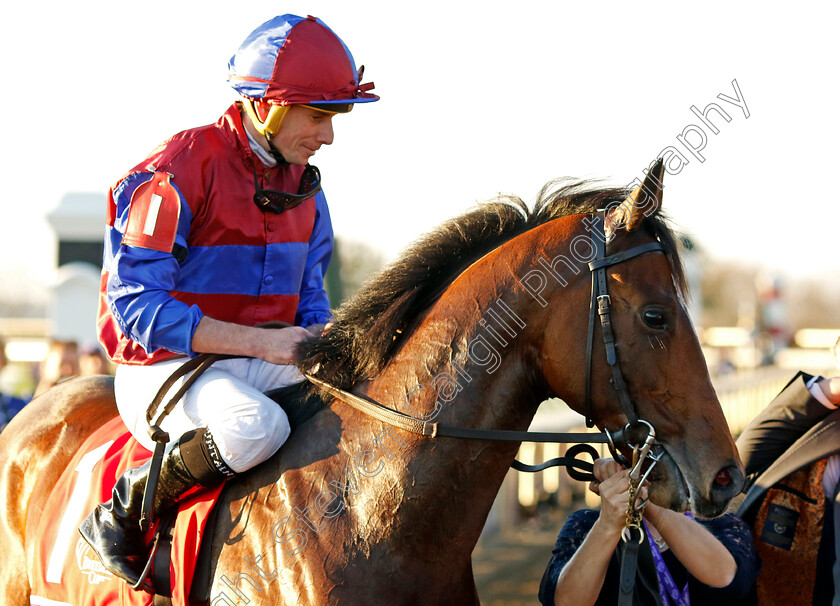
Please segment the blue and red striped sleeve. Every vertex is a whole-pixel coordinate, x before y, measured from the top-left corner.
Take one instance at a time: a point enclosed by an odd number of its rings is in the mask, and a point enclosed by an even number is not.
[[[106,293],[107,305],[123,334],[140,345],[148,354],[161,349],[192,356],[196,355],[191,348],[192,336],[203,314],[197,305],[188,305],[172,297],[170,293],[175,289],[181,270],[179,263],[171,252],[163,252],[122,244],[122,237],[126,229],[130,201],[135,189],[152,178],[152,173],[138,172],[128,176],[113,189],[113,201],[116,207],[114,221],[106,238],[105,269],[108,274]],[[181,208],[175,245],[186,248],[193,213],[176,186],[181,203]]]

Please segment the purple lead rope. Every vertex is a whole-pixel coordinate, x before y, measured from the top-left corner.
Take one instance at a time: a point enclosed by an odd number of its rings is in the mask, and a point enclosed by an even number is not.
[[[651,548],[659,582],[659,589],[663,606],[669,606],[670,603],[674,606],[690,606],[688,586],[688,577],[685,586],[680,592],[661,554],[651,535],[646,523],[643,521],[648,539]],[[695,519],[689,510],[684,514],[692,519]]]

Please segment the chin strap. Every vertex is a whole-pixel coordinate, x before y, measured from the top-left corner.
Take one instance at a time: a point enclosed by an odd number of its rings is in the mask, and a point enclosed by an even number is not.
[[[267,132],[264,136],[268,145],[268,152],[280,166],[289,165],[288,161],[283,157],[281,153],[272,142]]]
[[[271,137],[276,134],[283,119],[290,106],[285,106],[271,105],[267,115],[261,117],[258,113],[256,106],[257,101],[244,97],[236,104],[244,111],[243,122],[247,119],[257,132],[264,137],[268,148],[268,152],[279,165],[288,165],[288,163],[277,148],[272,144]],[[247,137],[251,140],[252,144],[256,143],[249,132]]]

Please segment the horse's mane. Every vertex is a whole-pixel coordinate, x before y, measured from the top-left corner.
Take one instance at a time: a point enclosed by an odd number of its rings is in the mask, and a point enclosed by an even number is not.
[[[528,230],[563,216],[593,212],[612,203],[623,201],[630,194],[626,188],[598,188],[593,181],[564,179],[549,182],[540,192],[532,211],[521,199],[511,196],[502,196],[448,221],[415,242],[393,263],[368,280],[361,289],[335,312],[334,324],[321,337],[302,347],[300,368],[308,370],[318,364],[317,377],[347,390],[356,383],[376,377],[399,348],[421,313],[471,264],[487,253]],[[681,294],[686,294],[686,284],[674,234],[661,212],[645,219],[644,225],[651,235],[660,240],[671,265],[674,281]]]

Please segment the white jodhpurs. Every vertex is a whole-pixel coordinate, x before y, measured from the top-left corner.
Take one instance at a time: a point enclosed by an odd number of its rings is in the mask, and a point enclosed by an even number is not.
[[[273,455],[288,438],[290,429],[286,414],[278,404],[264,395],[265,391],[302,381],[303,377],[294,366],[275,365],[256,359],[238,358],[217,362],[199,378],[161,424],[162,429],[169,433],[172,442],[188,431],[206,427],[218,447],[222,458],[234,472],[240,473],[264,461]],[[149,425],[146,420],[146,411],[160,387],[187,358],[180,357],[146,366],[119,365],[115,375],[115,396],[120,415],[133,436],[146,448],[153,450],[155,445],[148,434]],[[163,401],[164,406],[183,382],[183,377],[171,389]]]

